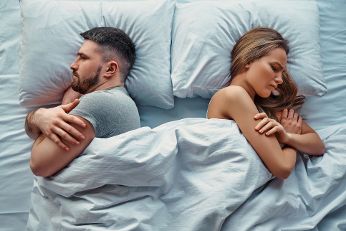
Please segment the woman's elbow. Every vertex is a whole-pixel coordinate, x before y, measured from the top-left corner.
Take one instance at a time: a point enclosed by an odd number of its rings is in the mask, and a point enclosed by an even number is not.
[[[320,156],[324,155],[325,151],[326,151],[325,146],[322,142],[321,144],[315,147],[315,149],[310,155],[316,156]]]
[[[283,180],[287,179],[290,175],[292,171],[293,167],[289,166],[282,166],[280,167],[273,172],[272,173],[274,176],[282,180]]]
[[[326,151],[324,143],[323,142],[320,146],[319,151],[318,149],[318,154],[316,155],[323,155],[325,152]]]
[[[291,172],[289,171],[284,171],[286,172],[281,172],[275,175],[276,177],[282,180],[284,180],[288,178]]]

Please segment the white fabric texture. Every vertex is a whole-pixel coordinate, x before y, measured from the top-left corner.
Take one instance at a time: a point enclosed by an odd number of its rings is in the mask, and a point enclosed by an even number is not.
[[[319,38],[319,11],[315,1],[228,1],[221,0],[211,1],[201,1],[186,0],[177,2],[173,26],[172,45],[172,71],[171,75],[173,86],[173,95],[182,98],[200,96],[208,99],[219,89],[227,85],[230,79],[231,50],[242,34],[255,27],[270,27],[281,33],[289,42],[290,52],[288,56],[288,69],[298,85],[300,93],[306,95],[323,95],[326,91],[326,87],[322,73]]]
[[[126,82],[127,89],[132,97],[138,104],[154,106],[164,108],[172,108],[174,103],[170,75],[170,59],[171,27],[174,9],[174,2],[166,0],[135,0],[131,1],[123,0],[88,1],[24,0],[21,3],[23,26],[23,32],[21,50],[21,82],[20,101],[23,106],[32,107],[60,103],[64,90],[70,85],[72,76],[69,66],[72,62],[83,40],[79,33],[98,26],[110,26],[120,28],[128,34],[135,44],[136,50],[136,60]]]
[[[338,0],[332,1],[318,0],[320,19],[321,47],[323,72],[329,92],[322,97],[314,96],[308,97],[302,109],[303,116],[313,128],[317,129],[326,143],[327,151],[324,157],[307,159],[298,158],[297,168],[285,182],[272,181],[254,192],[225,223],[235,222],[238,226],[233,229],[239,231],[245,230],[266,231],[271,230],[346,231],[346,199],[345,190],[346,186],[345,157],[346,150],[345,146],[346,106],[345,102],[346,92],[346,68],[345,64],[346,56],[346,1]],[[32,188],[32,176],[28,164],[32,142],[26,135],[23,128],[26,111],[19,106],[17,92],[19,84],[18,67],[18,50],[20,38],[20,31],[19,4],[17,0],[9,1],[0,1],[0,41],[0,80],[1,109],[0,120],[0,147],[1,152],[0,163],[0,218],[1,230],[12,231],[24,230],[29,211],[30,201],[30,192]],[[184,99],[175,98],[175,107],[171,110],[166,110],[154,107],[138,105],[141,115],[142,124],[146,125],[155,126],[165,122],[186,117],[204,117],[207,106],[209,100],[200,98]],[[153,211],[151,204],[154,199],[147,197],[148,204],[141,203],[145,198],[138,200],[141,205],[134,216],[138,217],[140,211],[144,217],[148,210]],[[64,220],[56,221],[61,217],[59,212],[47,217],[46,222],[61,222],[65,224],[72,220]],[[72,204],[76,210],[83,210],[84,203],[77,202]],[[142,220],[141,227],[147,227],[151,218],[150,213],[147,219]],[[107,196],[98,198],[112,204],[111,197]],[[122,230],[136,230],[141,229],[131,226],[125,226]],[[123,215],[127,219],[131,214],[127,214],[125,209]],[[56,205],[43,199],[45,204]],[[133,200],[128,204],[135,205],[137,200]],[[62,204],[68,206],[68,198]],[[102,212],[93,210],[102,217]],[[94,193],[91,199],[98,197]],[[80,178],[82,183],[87,178]],[[301,1],[293,1],[300,5]],[[223,205],[220,197],[219,204]],[[186,217],[187,223],[190,217]],[[156,215],[160,215],[161,210]],[[1,75],[5,73],[10,75]]]
[[[117,136],[105,139],[95,139],[82,155],[54,177],[48,179],[37,177],[37,181],[32,194],[32,206],[29,217],[28,230],[104,230],[108,229],[117,230],[173,230],[197,230],[219,230],[224,220],[229,216],[259,187],[271,179],[271,175],[233,121],[225,120],[196,118],[170,122],[153,129],[145,127]]]
[[[346,173],[346,154],[345,150],[346,130],[346,124],[331,126],[320,131],[320,135],[326,146],[326,152],[323,157],[316,157],[304,158],[298,156],[296,167],[289,178],[284,181],[273,180],[262,189],[259,194],[255,194],[225,222],[223,226],[224,230],[279,230],[286,231],[309,230],[323,231],[332,230],[346,230],[346,222],[345,218],[346,212],[346,183],[345,179]]]

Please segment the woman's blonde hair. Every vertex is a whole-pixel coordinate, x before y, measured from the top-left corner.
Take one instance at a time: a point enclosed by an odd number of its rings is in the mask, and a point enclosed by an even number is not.
[[[251,63],[269,54],[273,50],[277,48],[283,48],[288,56],[289,51],[288,42],[276,31],[270,28],[255,28],[244,34],[236,43],[231,53],[231,76],[233,77],[245,71],[246,69],[246,65]],[[278,85],[277,92],[278,90],[278,95],[272,95],[267,98],[262,98],[258,96],[255,97],[255,102],[256,106],[262,109],[270,117],[275,118],[275,113],[284,109],[285,108],[291,108],[298,109],[304,102],[304,96],[300,95],[297,95],[298,91],[296,83],[292,79],[288,72],[284,71],[282,75],[283,83]]]

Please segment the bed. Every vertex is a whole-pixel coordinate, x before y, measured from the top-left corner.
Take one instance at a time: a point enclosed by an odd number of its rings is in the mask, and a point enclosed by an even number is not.
[[[105,1],[81,0],[70,1],[14,0],[0,2],[0,112],[0,230],[8,231],[31,230],[190,230],[346,230],[346,103],[346,0],[318,1],[307,0],[249,1],[158,0]],[[96,139],[84,154],[55,177],[47,179],[32,176],[28,163],[32,142],[24,132],[24,120],[27,112],[38,106],[51,106],[59,103],[61,94],[67,85],[68,65],[81,41],[77,33],[97,25],[111,25],[123,28],[134,41],[138,49],[136,64],[126,84],[139,109],[142,128],[108,139]],[[228,81],[229,48],[244,30],[261,25],[279,28],[294,46],[289,61],[289,68],[297,77],[296,81],[307,100],[300,113],[320,135],[326,146],[326,153],[321,157],[298,156],[296,167],[288,179],[283,181],[273,178],[237,132],[236,125],[230,121],[205,120],[205,116],[210,96]],[[84,165],[90,170],[87,175],[83,169]],[[47,48],[55,51],[47,55]],[[108,169],[102,173],[98,169]]]

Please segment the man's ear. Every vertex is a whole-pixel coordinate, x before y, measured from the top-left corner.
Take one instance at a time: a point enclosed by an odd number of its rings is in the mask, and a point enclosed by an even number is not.
[[[106,66],[106,70],[104,76],[107,78],[109,78],[115,75],[119,70],[119,66],[117,61],[113,60],[112,60],[108,62],[107,62]]]

